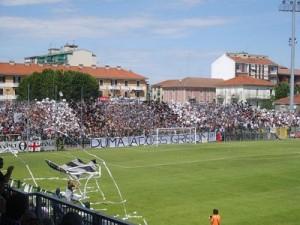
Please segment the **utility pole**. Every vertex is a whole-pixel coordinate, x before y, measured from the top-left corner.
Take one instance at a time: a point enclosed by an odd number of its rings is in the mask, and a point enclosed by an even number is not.
[[[289,43],[291,47],[291,67],[290,72],[291,70],[290,83],[290,111],[294,111],[294,83],[295,63],[295,47],[296,43],[295,30],[295,24],[296,12],[300,12],[300,0],[282,0],[282,2],[279,7],[279,11],[292,12],[292,35],[290,39],[289,38]]]
[[[83,112],[84,98],[83,93],[84,95],[83,90],[84,92],[83,87],[82,85],[81,90],[81,105],[80,109],[81,107],[80,113],[81,129],[80,133],[81,131],[81,145],[83,149],[84,147],[84,138],[83,123]]]
[[[28,82],[27,87],[27,116],[26,120],[27,118],[26,123],[26,135],[27,145],[29,141],[29,135],[30,131],[29,124],[30,126],[29,121],[30,123],[29,119],[30,121],[29,117],[30,101],[30,85]]]

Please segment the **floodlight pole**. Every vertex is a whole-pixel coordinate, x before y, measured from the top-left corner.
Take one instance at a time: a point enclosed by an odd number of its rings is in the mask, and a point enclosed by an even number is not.
[[[283,0],[279,7],[279,11],[283,11],[292,12],[292,35],[290,39],[289,40],[291,48],[291,67],[290,86],[290,111],[294,111],[294,82],[295,62],[295,47],[296,43],[295,32],[295,24],[296,12],[299,12],[300,10],[300,0],[288,0],[290,1]]]

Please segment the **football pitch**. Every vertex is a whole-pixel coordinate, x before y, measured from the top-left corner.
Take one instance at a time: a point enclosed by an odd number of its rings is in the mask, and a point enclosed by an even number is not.
[[[4,159],[4,169],[9,165],[14,165],[13,179],[18,179],[33,184],[29,173],[24,166],[24,162],[28,164],[39,186],[47,190],[54,191],[57,186],[65,191],[66,183],[66,175],[51,169],[45,162],[46,158],[61,165],[78,157],[86,162],[97,157],[97,161],[102,158],[111,174],[102,165],[102,173],[99,183],[104,194],[112,202],[118,202],[120,199],[113,180],[115,181],[121,194],[126,201],[126,210],[129,214],[142,216],[149,225],[209,225],[208,218],[213,208],[218,208],[222,217],[222,225],[300,225],[300,140],[274,141],[242,142],[178,145],[165,145],[157,147],[139,147],[82,151],[77,150],[53,152],[27,153],[19,153],[17,157],[7,153],[1,155]],[[121,218],[124,211],[124,204],[110,204],[106,203],[91,206],[107,214]],[[100,193],[91,193],[91,201],[97,198],[102,199]],[[130,220],[136,224],[144,224],[139,219],[135,218]]]

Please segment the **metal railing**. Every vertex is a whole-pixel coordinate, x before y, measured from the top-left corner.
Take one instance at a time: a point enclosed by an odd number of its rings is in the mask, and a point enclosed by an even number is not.
[[[55,224],[59,224],[63,216],[64,215],[69,212],[76,212],[82,217],[84,225],[134,225],[131,223],[114,218],[111,217],[81,206],[72,203],[56,197],[46,193],[36,192],[27,193],[23,191],[13,187],[8,187],[7,190],[10,195],[16,193],[22,194],[28,198],[30,210],[34,211],[40,220],[45,219],[51,219]]]

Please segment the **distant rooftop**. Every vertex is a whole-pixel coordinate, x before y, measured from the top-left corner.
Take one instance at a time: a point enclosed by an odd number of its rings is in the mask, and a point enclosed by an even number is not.
[[[240,52],[238,53],[226,53],[228,57],[229,57],[235,61],[235,62],[240,63],[254,64],[271,65],[276,65],[278,64],[269,59],[269,57],[264,55],[250,54],[246,52]]]

